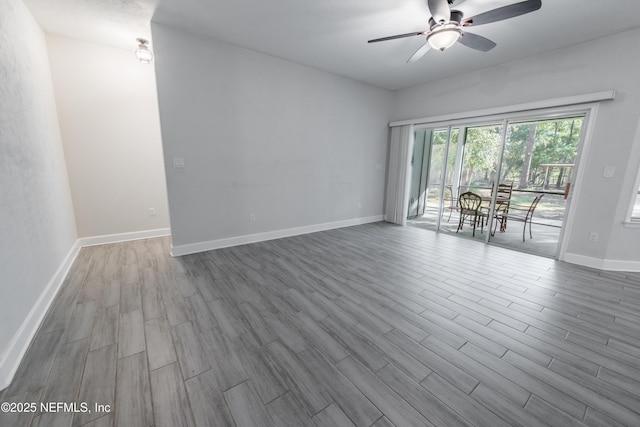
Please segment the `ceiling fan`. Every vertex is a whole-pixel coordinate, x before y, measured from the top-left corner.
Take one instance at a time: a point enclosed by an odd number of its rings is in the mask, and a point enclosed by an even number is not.
[[[426,41],[406,62],[412,62],[416,61],[432,48],[443,51],[458,42],[470,48],[485,52],[494,48],[497,44],[484,37],[465,31],[466,27],[482,25],[511,18],[532,12],[542,8],[541,0],[527,0],[491,10],[469,18],[463,18],[463,12],[456,10],[451,10],[451,5],[462,2],[454,0],[425,0],[432,16],[429,20],[429,30],[396,35],[371,40],[367,43],[372,43],[415,36],[426,35]]]

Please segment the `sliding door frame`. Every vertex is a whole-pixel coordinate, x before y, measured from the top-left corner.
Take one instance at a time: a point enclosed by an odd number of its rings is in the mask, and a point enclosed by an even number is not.
[[[445,151],[445,159],[443,167],[443,177],[440,187],[440,200],[439,213],[436,226],[436,232],[440,231],[441,216],[443,209],[443,199],[445,182],[448,166],[448,157],[452,128],[459,128],[458,145],[466,138],[467,129],[474,126],[497,125],[502,124],[500,147],[496,172],[498,177],[500,176],[508,126],[512,123],[551,120],[575,116],[583,117],[583,121],[573,170],[570,179],[571,185],[567,195],[567,202],[562,226],[556,251],[556,258],[563,261],[569,241],[564,236],[570,236],[576,212],[574,198],[578,200],[580,192],[576,192],[576,183],[580,184],[584,176],[582,165],[587,154],[595,124],[599,103],[595,102],[592,103],[509,112],[497,114],[477,115],[466,118],[459,115],[451,120],[446,120],[442,115],[432,120],[426,119],[418,123],[414,122],[414,131],[421,130],[447,129],[447,139]],[[489,216],[492,223],[497,193],[498,179],[495,179]],[[490,233],[486,233],[485,244],[490,243]],[[409,174],[410,170],[405,171]]]

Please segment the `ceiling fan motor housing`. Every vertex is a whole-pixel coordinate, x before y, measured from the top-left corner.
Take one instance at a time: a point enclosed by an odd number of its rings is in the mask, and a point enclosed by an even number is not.
[[[464,16],[463,12],[455,10],[451,10],[451,16],[449,22],[443,22],[439,23],[434,20],[432,16],[429,20],[430,31],[431,30],[435,28],[443,25],[452,24],[460,25],[462,22],[463,16]]]
[[[451,15],[450,22],[451,22],[459,24],[463,22],[462,21],[464,15],[462,11],[454,10],[451,11]]]

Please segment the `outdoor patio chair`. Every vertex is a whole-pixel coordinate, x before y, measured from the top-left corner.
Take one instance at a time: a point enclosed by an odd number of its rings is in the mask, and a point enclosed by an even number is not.
[[[508,214],[513,188],[513,182],[508,184],[504,183],[500,183],[498,186],[496,202],[496,212],[494,215],[495,220],[500,222],[500,231],[506,231],[507,222],[504,217],[498,218],[497,213],[499,212]],[[492,190],[493,193],[493,187]]]
[[[540,194],[534,198],[530,206],[526,209],[518,208],[514,206],[511,206],[508,211],[496,210],[495,214],[494,229],[491,235],[495,234],[498,222],[501,224],[501,231],[506,230],[506,221],[518,221],[524,223],[523,230],[523,242],[525,242],[525,234],[528,223],[529,225],[530,238],[532,238],[531,224],[534,212],[540,200],[545,194]]]
[[[487,213],[481,209],[482,200],[481,196],[472,192],[464,192],[459,197],[459,203],[458,207],[460,212],[459,224],[456,233],[462,229],[465,220],[469,219],[469,223],[473,226],[473,231],[472,235],[475,237],[476,226],[480,223],[481,229],[481,234],[483,231],[484,224]]]
[[[500,183],[498,186],[498,197],[502,197],[510,200],[513,188],[513,182],[512,182],[508,184],[504,183]]]

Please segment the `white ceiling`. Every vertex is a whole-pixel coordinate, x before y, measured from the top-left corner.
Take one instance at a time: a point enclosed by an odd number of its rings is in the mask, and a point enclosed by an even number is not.
[[[370,39],[428,29],[429,12],[423,0],[197,0],[23,0],[45,31],[117,47],[135,50],[135,37],[150,38],[149,21],[152,20],[204,34],[251,49],[389,89],[399,89],[583,42],[635,28],[640,26],[640,0],[542,0],[542,8],[535,12],[508,20],[476,27],[470,31],[491,39],[499,46],[487,53],[475,51],[459,44],[444,52],[430,51],[419,61],[407,65],[406,60],[424,41],[424,37],[414,37],[372,44],[365,43]],[[467,17],[521,0],[457,0],[453,3]]]

